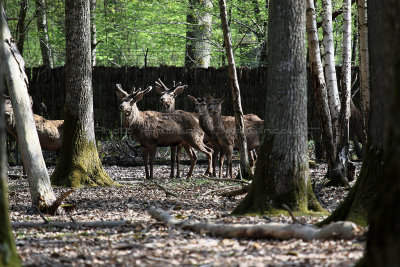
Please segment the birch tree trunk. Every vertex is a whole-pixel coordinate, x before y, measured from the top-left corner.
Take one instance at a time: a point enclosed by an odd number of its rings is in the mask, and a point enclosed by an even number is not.
[[[189,6],[187,22],[192,25],[188,25],[187,42],[187,47],[185,63],[186,67],[197,67],[208,68],[210,64],[211,56],[210,50],[211,46],[210,40],[211,36],[212,20],[211,10],[213,5],[211,0],[189,0]]]
[[[319,115],[320,126],[322,127],[322,134],[328,160],[328,174],[335,164],[336,154],[335,145],[332,130],[332,123],[328,100],[328,96],[323,69],[321,58],[320,46],[319,45],[318,32],[316,20],[316,13],[314,4],[314,0],[307,0],[306,25],[308,43],[311,75],[314,87],[315,97],[315,102]]]
[[[342,59],[342,64],[341,79],[342,83],[341,102],[341,106],[339,118],[338,139],[338,143],[336,149],[336,164],[330,175],[330,180],[328,185],[343,185],[347,184],[347,179],[346,181],[349,158],[349,125],[350,111],[351,89],[351,0],[343,0],[343,36]]]
[[[333,134],[335,142],[335,146],[337,144],[338,132],[338,123],[340,108],[340,101],[337,83],[335,64],[335,56],[333,38],[332,11],[331,0],[322,0],[322,6],[323,10],[322,15],[323,39],[324,53],[325,71],[325,75],[328,93],[328,100],[331,114],[331,118],[333,127]]]
[[[224,38],[225,48],[228,62],[228,66],[233,102],[233,108],[234,112],[237,135],[239,145],[240,159],[240,169],[243,179],[251,179],[252,175],[251,168],[249,164],[249,160],[247,150],[247,143],[245,134],[243,112],[241,102],[241,98],[239,85],[233,53],[230,29],[228,24],[226,4],[225,0],[219,0],[220,14]]]
[[[4,11],[1,15],[1,25],[3,33],[3,37],[1,40],[1,57],[2,55],[1,65],[9,91],[15,117],[18,136],[18,142],[22,156],[24,166],[27,173],[31,197],[33,206],[37,206],[40,211],[45,211],[52,205],[55,200],[55,196],[52,188],[50,182],[45,163],[42,154],[41,148],[38,137],[30,101],[27,89],[28,82],[24,70],[24,62],[22,58],[11,39],[11,35],[5,19]]]
[[[358,0],[358,10],[359,44],[359,55],[360,59],[359,63],[360,75],[360,84],[361,106],[361,111],[363,116],[364,134],[364,138],[360,141],[364,144],[366,144],[366,136],[368,125],[368,119],[370,107],[370,91],[369,87],[370,81],[369,74],[370,76],[369,67],[369,61],[368,38],[367,11],[367,0]]]
[[[29,2],[29,0],[21,0],[20,9],[16,33],[17,41],[17,48],[21,55],[23,55],[23,51],[25,38],[26,34],[25,27],[25,20]]]
[[[96,18],[96,8],[97,0],[90,0],[90,19],[91,39],[91,50],[92,66],[96,66],[97,61],[96,58],[96,47],[98,43],[97,42],[97,37]]]
[[[299,0],[270,0],[270,7],[268,45],[268,51],[275,51],[268,54],[268,61],[269,65],[267,79],[268,94],[266,99],[265,122],[265,127],[254,176],[252,184],[246,197],[234,210],[233,214],[262,213],[282,208],[282,204],[286,204],[291,209],[296,211],[305,212],[309,209],[316,210],[322,210],[312,191],[308,170],[307,143],[307,101],[305,37],[305,1]]]
[[[46,67],[51,68],[55,67],[54,66],[53,57],[51,47],[49,41],[48,30],[47,25],[46,4],[45,0],[35,0],[36,9],[37,25],[39,35],[39,39],[42,56],[43,63]]]
[[[5,90],[5,80],[3,66],[1,66],[0,71],[0,226],[0,265],[5,267],[21,266],[20,260],[17,253],[12,230],[9,218],[8,194],[7,185],[7,177],[6,154],[6,139],[4,107],[3,104],[4,103],[3,94]],[[6,26],[4,18],[3,5],[1,0],[0,1],[0,42],[1,40],[0,49],[0,62],[5,61],[4,54],[5,56],[4,35]]]
[[[63,140],[59,161],[51,178],[53,183],[57,185],[71,187],[94,186],[106,186],[115,183],[105,172],[99,158],[95,141],[93,113],[92,63],[91,61],[90,28],[90,8],[88,0],[68,0],[65,2],[66,26],[66,65],[65,69],[66,77],[66,90],[65,117]]]

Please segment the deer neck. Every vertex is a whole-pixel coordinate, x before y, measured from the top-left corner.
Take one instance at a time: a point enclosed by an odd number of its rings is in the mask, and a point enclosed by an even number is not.
[[[140,111],[135,102],[135,104],[132,105],[130,114],[129,115],[125,115],[123,121],[123,125],[127,128],[133,128],[136,126],[140,127],[140,126],[144,124],[145,121],[142,112]]]
[[[214,131],[214,129],[212,119],[209,113],[208,114],[208,110],[204,111],[202,111],[199,117],[199,123],[204,132],[209,136],[213,135]]]
[[[214,113],[212,118],[213,122],[214,131],[218,131],[217,132],[225,129],[224,126],[222,119],[221,111],[220,110]]]
[[[175,104],[172,105],[172,104],[167,108],[163,107],[162,110],[163,113],[174,113],[176,111],[175,108]]]

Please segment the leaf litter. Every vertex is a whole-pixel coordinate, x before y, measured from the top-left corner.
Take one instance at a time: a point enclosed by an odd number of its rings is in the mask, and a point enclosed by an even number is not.
[[[70,222],[72,217],[75,221],[104,221],[125,220],[129,223],[122,226],[105,228],[84,228],[79,229],[48,227],[26,228],[13,229],[18,251],[24,266],[353,266],[362,255],[365,246],[363,239],[322,241],[318,240],[307,242],[295,239],[282,241],[217,238],[204,233],[200,234],[170,228],[154,220],[146,211],[153,205],[163,208],[178,219],[195,218],[204,221],[223,223],[241,223],[262,224],[270,221],[291,223],[291,218],[283,215],[269,218],[253,216],[232,217],[228,214],[240,203],[244,196],[229,198],[219,196],[219,188],[241,187],[241,185],[222,181],[207,180],[200,176],[205,170],[205,164],[198,164],[192,179],[169,179],[169,163],[165,161],[155,165],[155,181],[167,191],[177,195],[172,197],[151,182],[144,179],[144,168],[136,163],[134,167],[110,165],[104,166],[108,174],[123,186],[80,188],[63,202],[76,206],[69,215],[59,215],[48,217],[49,221]],[[9,179],[10,218],[12,222],[43,222],[39,214],[29,214],[30,198],[28,183],[25,177]],[[333,211],[348,192],[348,188],[327,188],[322,186],[326,168],[326,164],[318,164],[316,168],[310,169],[314,190],[323,207],[329,211]],[[305,216],[298,219],[310,223],[314,223],[324,218]],[[9,174],[21,174],[22,166],[10,166],[8,170]],[[68,188],[54,187],[57,196],[67,191]],[[187,173],[189,166],[182,164],[183,174]],[[237,160],[234,164],[236,174],[238,168]],[[48,168],[50,174],[54,170],[54,166]]]

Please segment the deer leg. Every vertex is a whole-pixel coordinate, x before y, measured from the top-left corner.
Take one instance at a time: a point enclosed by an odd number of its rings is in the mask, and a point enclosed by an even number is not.
[[[191,145],[194,149],[198,150],[203,153],[207,155],[206,156],[208,160],[207,171],[206,169],[205,175],[207,175],[211,174],[212,163],[212,159],[213,149],[212,149],[204,144],[203,142],[199,143],[198,142],[195,142],[191,143]]]
[[[148,158],[149,156],[148,149],[144,147],[142,147],[142,154],[143,162],[145,167],[145,171],[146,179],[149,179],[150,178],[149,174],[148,163]]]
[[[150,179],[153,179],[153,177],[154,163],[156,151],[156,147],[151,147],[150,149],[149,158],[150,156],[149,162],[150,160]]]
[[[217,146],[215,146],[213,156],[213,163],[212,167],[213,171],[212,173],[213,177],[216,177],[216,170],[217,166],[218,156],[220,152],[220,148]]]
[[[177,169],[176,167],[177,171],[176,178],[180,178],[180,164],[181,156],[182,146],[180,145],[178,146],[177,147],[176,159],[177,165]]]
[[[170,178],[174,178],[175,176],[174,170],[175,168],[175,160],[176,156],[177,148],[176,146],[172,146],[170,147],[171,151],[171,163]]]
[[[228,172],[229,170],[229,174],[231,179],[233,178],[232,171],[232,152],[233,148],[228,151],[227,160],[227,166],[226,177],[228,177]]]
[[[196,164],[198,158],[194,150],[189,146],[184,146],[185,150],[187,154],[190,158],[191,160],[191,164],[190,169],[187,175],[187,178],[190,178],[192,176],[194,168]]]
[[[224,150],[221,150],[220,154],[219,169],[219,177],[221,178],[223,177],[222,172],[223,172],[223,168],[224,158],[226,154]]]

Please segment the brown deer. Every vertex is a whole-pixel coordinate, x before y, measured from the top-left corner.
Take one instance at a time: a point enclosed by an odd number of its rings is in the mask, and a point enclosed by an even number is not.
[[[42,150],[49,151],[54,151],[58,152],[62,145],[62,141],[64,120],[48,120],[34,113],[34,118],[39,140]],[[4,96],[5,100],[4,109],[5,107],[6,129],[18,142],[18,138],[16,128],[15,118],[10,98],[8,96]]]
[[[162,106],[162,113],[175,113],[175,98],[182,93],[185,88],[188,86],[186,85],[181,86],[181,83],[175,84],[175,80],[172,88],[168,88],[159,78],[155,83],[155,87],[156,91],[160,94],[160,102]],[[181,147],[171,146],[171,170],[170,177],[173,178],[175,177],[175,159],[177,164],[176,169],[177,173],[176,174],[176,178],[180,178],[180,161]],[[191,151],[187,151],[187,155],[192,155],[191,160],[197,161],[197,157],[192,148]],[[183,111],[178,111],[181,112]]]
[[[123,90],[120,84],[116,84],[116,93],[121,102],[119,107],[123,114],[123,124],[130,132],[137,142],[141,143],[142,149],[142,155],[145,167],[146,179],[153,179],[153,168],[156,149],[157,147],[182,145],[186,151],[190,151],[189,146],[204,153],[208,160],[208,165],[211,166],[212,158],[212,149],[206,146],[203,142],[204,134],[195,118],[183,113],[164,113],[153,111],[140,111],[137,106],[137,102],[141,100],[143,96],[152,90],[151,86],[144,90],[139,89],[137,90],[133,89],[131,95]],[[193,174],[194,165],[192,161],[188,175],[189,178]]]

